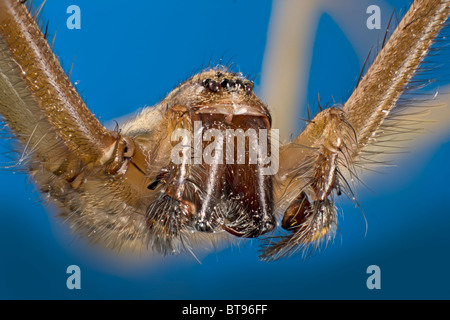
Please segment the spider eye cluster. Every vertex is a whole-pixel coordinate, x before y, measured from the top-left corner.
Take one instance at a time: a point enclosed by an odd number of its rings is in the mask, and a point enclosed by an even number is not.
[[[206,88],[212,92],[216,92],[217,93],[223,91],[241,91],[247,94],[252,92],[254,86],[252,82],[247,80],[238,79],[234,80],[227,78],[217,80],[209,78],[202,80],[202,86]]]

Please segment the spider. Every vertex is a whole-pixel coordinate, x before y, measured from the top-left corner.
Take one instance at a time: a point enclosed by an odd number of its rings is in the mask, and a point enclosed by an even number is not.
[[[49,201],[58,204],[61,216],[68,221],[76,233],[115,249],[146,247],[162,254],[175,254],[185,251],[191,252],[195,246],[230,237],[261,239],[261,260],[274,260],[287,257],[297,252],[305,252],[333,239],[337,228],[335,198],[343,194],[355,201],[353,181],[358,181],[357,167],[377,153],[371,149],[392,127],[388,121],[405,122],[397,104],[403,93],[417,88],[411,87],[412,80],[450,14],[450,0],[416,0],[390,38],[384,40],[378,56],[359,80],[353,93],[345,103],[327,108],[310,117],[304,132],[287,142],[279,141],[276,128],[272,128],[271,110],[253,92],[254,84],[241,73],[221,65],[208,68],[182,82],[159,103],[142,111],[113,130],[107,130],[88,109],[53,54],[46,38],[22,1],[0,0],[0,112],[9,128],[23,147],[23,165]],[[276,229],[285,230],[276,235]]]

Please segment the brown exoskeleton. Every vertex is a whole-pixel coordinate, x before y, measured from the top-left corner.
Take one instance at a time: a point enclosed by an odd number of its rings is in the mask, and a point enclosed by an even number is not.
[[[220,66],[205,70],[182,83],[157,105],[146,109],[114,131],[106,130],[87,108],[54,56],[45,38],[24,5],[18,0],[0,0],[0,112],[8,126],[24,146],[36,146],[30,154],[26,167],[40,189],[59,205],[62,214],[76,231],[92,240],[113,248],[145,246],[165,254],[189,250],[195,244],[229,235],[246,238],[255,238],[270,234],[279,221],[286,235],[265,238],[261,258],[268,260],[282,258],[303,248],[333,237],[337,222],[334,197],[342,193],[352,195],[351,184],[345,179],[354,174],[353,167],[378,134],[380,128],[426,55],[450,14],[450,0],[416,0],[343,107],[328,108],[317,114],[299,136],[277,148],[276,132],[271,130],[272,122],[269,108],[253,93],[253,83],[240,74]],[[244,152],[239,152],[239,137],[228,139],[230,132],[250,133],[243,137]],[[250,161],[254,154],[257,161]]]

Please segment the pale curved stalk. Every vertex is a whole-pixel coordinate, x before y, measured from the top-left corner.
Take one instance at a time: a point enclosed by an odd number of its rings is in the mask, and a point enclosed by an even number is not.
[[[267,43],[264,56],[263,70],[261,76],[261,96],[271,109],[273,114],[273,128],[279,129],[281,141],[289,139],[290,135],[298,132],[299,107],[307,88],[307,79],[305,75],[309,74],[309,67],[311,60],[313,39],[310,31],[310,27],[318,16],[319,10],[324,1],[291,1],[274,1],[267,38]]]

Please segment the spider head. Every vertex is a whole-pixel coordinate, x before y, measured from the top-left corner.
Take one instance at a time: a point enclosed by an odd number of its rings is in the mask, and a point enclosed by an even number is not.
[[[174,237],[184,230],[207,232],[226,231],[239,237],[256,237],[273,229],[275,225],[273,213],[272,175],[265,173],[268,165],[267,154],[271,151],[271,119],[269,111],[253,92],[253,83],[239,74],[217,70],[208,70],[193,77],[172,91],[162,103],[166,106],[167,131],[173,145],[170,165],[164,169],[164,184],[160,189],[160,197],[148,210],[148,223],[151,229],[164,230],[164,238],[173,238],[166,234],[169,230]],[[158,228],[163,222],[165,228]]]
[[[184,106],[188,109],[215,109],[220,113],[249,115],[250,116],[263,116],[269,120],[269,128],[272,120],[268,109],[253,92],[254,84],[240,73],[236,73],[227,71],[222,67],[215,68],[201,72],[181,84],[170,93],[163,102],[168,110],[176,105]],[[224,105],[234,106],[234,110],[219,107]]]

